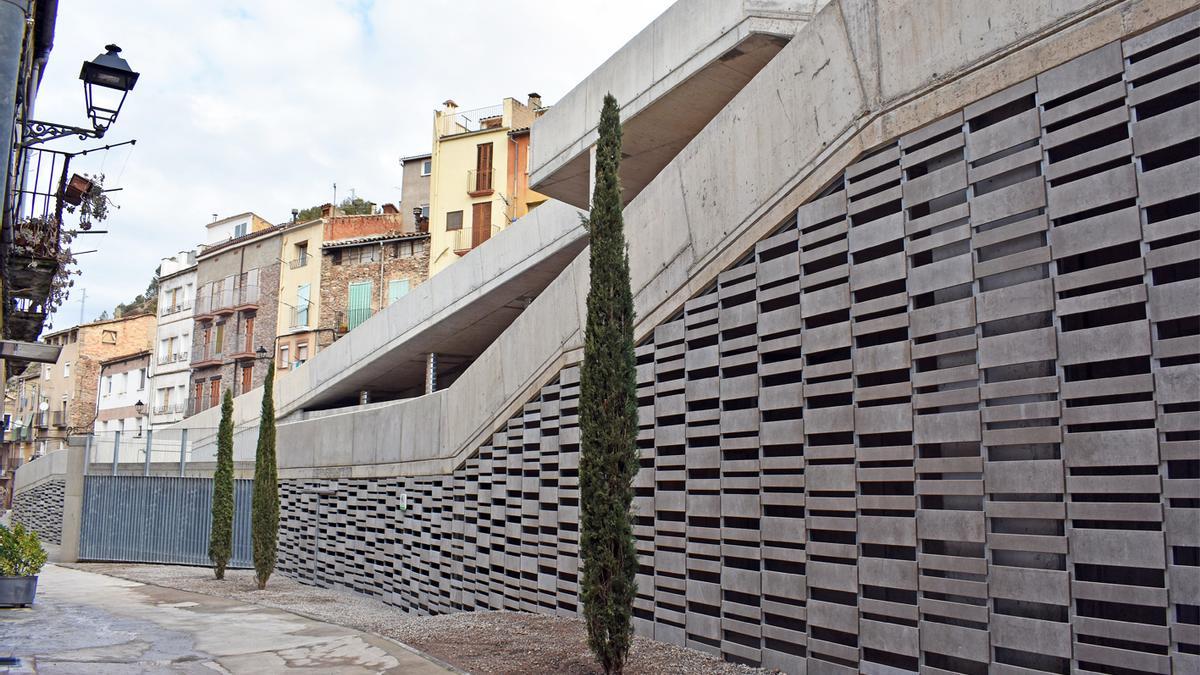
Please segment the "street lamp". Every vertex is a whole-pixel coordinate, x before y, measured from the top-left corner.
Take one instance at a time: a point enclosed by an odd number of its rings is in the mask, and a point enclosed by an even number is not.
[[[264,347],[260,345],[256,350],[255,354],[257,359],[262,360],[268,358],[268,352]]]
[[[94,128],[101,134],[115,121],[128,92],[133,89],[140,74],[133,71],[125,59],[118,56],[122,49],[114,44],[105,45],[105,53],[98,55],[94,60],[83,63],[80,73],[80,78],[84,83],[86,106]]]
[[[144,415],[146,411],[146,404],[139,399],[134,405],[134,409],[138,416]]]
[[[25,147],[60,138],[75,136],[82,140],[89,138],[101,138],[116,119],[128,92],[134,88],[139,76],[119,54],[122,50],[114,43],[105,46],[105,52],[91,61],[85,61],[81,66],[80,77],[84,84],[85,102],[92,129],[35,120],[26,120],[23,126]]]

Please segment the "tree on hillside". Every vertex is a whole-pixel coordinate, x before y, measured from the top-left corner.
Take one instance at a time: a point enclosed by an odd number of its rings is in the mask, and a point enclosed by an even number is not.
[[[233,398],[230,390],[226,389],[223,397],[217,442],[217,467],[214,475],[210,540],[208,555],[214,566],[215,577],[219,580],[223,579],[226,567],[232,555],[234,511],[233,442]]]
[[[279,515],[280,510],[276,458],[276,429],[273,396],[274,365],[273,360],[269,366],[264,384],[258,443],[256,453],[252,503],[252,532],[253,558],[258,588],[263,590],[276,564]]]
[[[596,175],[588,226],[590,237],[590,287],[588,295],[584,355],[581,371],[579,409],[581,444],[579,468],[581,523],[580,553],[583,563],[581,590],[589,647],[607,674],[622,673],[632,638],[632,606],[636,588],[637,557],[632,528],[632,484],[640,459],[635,445],[637,425],[635,363],[632,330],[634,314],[625,241],[618,170],[620,158],[621,130],[616,99],[609,93],[604,100],[596,149]]]

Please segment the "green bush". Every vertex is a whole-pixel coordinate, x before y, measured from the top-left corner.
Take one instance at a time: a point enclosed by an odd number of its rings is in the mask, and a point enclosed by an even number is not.
[[[234,493],[233,450],[233,437],[234,427],[232,419],[234,405],[231,391],[226,389],[223,399],[217,446],[217,466],[214,476],[210,537],[208,555],[213,564],[216,579],[222,580],[227,566],[232,554],[233,530],[235,503]]]
[[[38,534],[31,530],[27,530],[20,524],[15,524],[11,529],[0,524],[0,576],[9,576],[20,577],[37,575],[47,561],[47,555],[40,542]]]
[[[277,545],[280,505],[276,458],[276,426],[273,399],[273,382],[275,370],[273,360],[268,368],[264,385],[253,487],[251,517],[252,552],[257,585],[260,590],[264,588],[275,567],[277,554]]]

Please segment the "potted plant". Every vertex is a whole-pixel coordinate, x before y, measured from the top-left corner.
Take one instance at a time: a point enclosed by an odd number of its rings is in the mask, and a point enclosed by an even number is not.
[[[38,574],[46,562],[47,555],[41,544],[37,532],[25,529],[21,524],[15,524],[11,529],[0,524],[0,605],[15,606],[27,606],[33,603],[37,584]]]

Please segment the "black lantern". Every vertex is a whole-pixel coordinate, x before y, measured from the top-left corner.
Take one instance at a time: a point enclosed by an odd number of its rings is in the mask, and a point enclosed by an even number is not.
[[[134,405],[134,408],[137,414],[140,416],[144,415],[146,410],[146,406],[144,402],[139,399]]]
[[[128,92],[134,88],[139,76],[119,54],[122,50],[113,43],[105,46],[106,52],[97,56],[94,60],[83,63],[79,77],[84,83],[85,96],[88,113],[94,127],[98,131],[106,129],[115,121]]]
[[[268,358],[268,352],[264,347],[260,345],[256,350],[256,358],[260,360]]]

